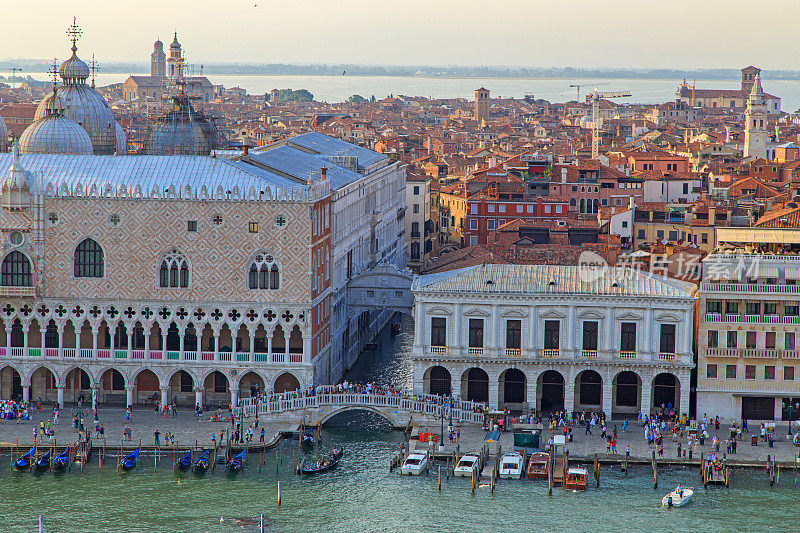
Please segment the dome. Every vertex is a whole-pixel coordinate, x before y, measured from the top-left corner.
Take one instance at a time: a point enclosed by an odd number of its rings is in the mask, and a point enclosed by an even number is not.
[[[177,39],[177,34],[175,31],[174,38],[174,39],[170,46],[171,49],[179,49],[182,47],[181,46]]]
[[[83,80],[74,84],[66,84],[59,87],[57,93],[63,109],[63,116],[71,119],[80,125],[90,137],[96,155],[110,155],[114,153],[116,144],[115,120],[111,109],[106,100]],[[37,120],[46,116],[46,110],[48,97],[39,104],[34,117]]]
[[[115,147],[117,155],[123,155],[127,154],[127,144],[126,135],[124,130],[119,123],[115,121]]]
[[[159,38],[154,44],[154,50],[161,51],[163,51],[163,43],[162,43]]]
[[[177,121],[175,122],[160,122],[148,133],[144,147],[144,154],[149,155],[209,155],[211,148],[211,144],[206,137],[202,128],[198,123],[190,121]]]
[[[19,140],[20,152],[28,154],[56,154],[91,155],[93,151],[91,140],[85,130],[74,121],[55,112],[36,121],[25,129]]]
[[[65,84],[84,83],[90,77],[90,70],[87,64],[77,57],[75,53],[76,49],[73,45],[73,55],[61,65],[59,69],[59,76],[61,77]]]

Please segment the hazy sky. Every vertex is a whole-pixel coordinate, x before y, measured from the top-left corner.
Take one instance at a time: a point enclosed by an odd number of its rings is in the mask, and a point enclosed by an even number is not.
[[[738,68],[751,63],[767,69],[800,69],[795,21],[800,18],[800,0],[775,0],[762,4],[748,0],[385,0],[138,0],[131,2],[88,0],[2,0],[0,11],[0,58],[65,58],[70,51],[65,31],[75,15],[85,34],[79,44],[79,54],[85,59],[94,53],[100,62],[118,61],[147,62],[156,37],[169,44],[176,29],[190,64],[221,62],[278,63],[338,63],[454,65],[493,65],[603,67]]]

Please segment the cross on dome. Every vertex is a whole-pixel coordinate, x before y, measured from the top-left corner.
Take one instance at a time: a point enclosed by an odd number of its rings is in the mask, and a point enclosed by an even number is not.
[[[76,21],[76,16],[73,19],[73,24],[69,26],[66,33],[67,33],[69,37],[72,42],[72,50],[74,53],[77,49],[76,43],[79,39],[83,32],[77,24]]]

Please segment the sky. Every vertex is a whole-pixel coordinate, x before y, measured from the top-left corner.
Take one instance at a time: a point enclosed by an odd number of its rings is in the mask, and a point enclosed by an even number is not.
[[[763,5],[749,0],[446,0],[138,0],[131,2],[88,0],[36,0],[32,2],[3,0],[0,28],[0,58],[65,59],[70,53],[65,30],[75,16],[84,33],[79,45],[79,55],[85,59],[94,53],[101,62],[125,62],[148,63],[154,40],[161,38],[167,48],[175,30],[186,52],[188,64],[233,63],[307,63],[393,65],[474,65],[546,67],[671,68],[737,68],[752,63],[766,69],[800,69],[797,33],[793,25],[780,23],[800,19],[799,0],[774,0]]]

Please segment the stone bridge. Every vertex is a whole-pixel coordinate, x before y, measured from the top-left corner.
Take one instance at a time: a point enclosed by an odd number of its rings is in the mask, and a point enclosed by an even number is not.
[[[414,276],[410,269],[400,271],[394,264],[379,264],[370,270],[354,277],[347,284],[347,307],[356,312],[370,310],[389,310],[407,314],[411,314],[414,302],[413,296],[410,289]]]
[[[376,413],[385,419],[396,428],[405,428],[411,421],[431,424],[440,421],[442,415],[449,420],[452,411],[452,420],[464,423],[482,424],[485,404],[454,399],[451,407],[448,399],[435,395],[402,392],[397,394],[336,392],[334,387],[322,387],[320,391],[313,394],[298,391],[271,395],[264,399],[248,398],[241,401],[238,409],[244,417],[266,417],[311,426],[322,425],[332,417],[347,411],[360,410]]]

